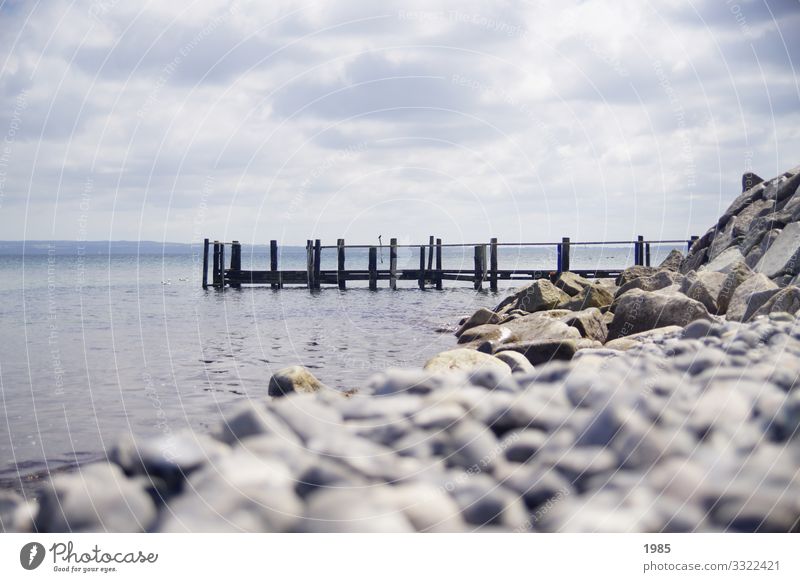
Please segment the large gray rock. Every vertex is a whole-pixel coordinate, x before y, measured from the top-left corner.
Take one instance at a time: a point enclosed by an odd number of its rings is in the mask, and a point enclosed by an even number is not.
[[[725,273],[713,271],[699,271],[701,272],[687,274],[682,286],[681,290],[685,295],[702,303],[711,314],[718,314],[718,299],[727,278]]]
[[[774,202],[769,200],[757,200],[742,210],[736,217],[732,235],[734,239],[741,240],[749,234],[752,224],[758,217],[770,212],[774,209]]]
[[[800,222],[796,222],[787,225],[769,248],[755,267],[754,271],[765,274],[769,279],[784,274],[796,275],[800,270],[800,226]]]
[[[679,272],[684,259],[683,255],[678,249],[673,249],[657,268],[660,270],[665,270]]]
[[[462,348],[448,351],[440,353],[427,361],[424,366],[424,370],[430,373],[460,371],[470,371],[478,369],[494,369],[502,373],[511,374],[511,368],[504,362],[490,355],[470,349]]]
[[[527,293],[532,284],[531,282],[518,288],[513,289],[500,303],[498,303],[492,311],[500,315],[504,315],[515,309],[515,306],[521,297]]]
[[[699,319],[710,319],[710,315],[702,303],[680,294],[668,294],[654,293],[637,290],[632,290],[619,298],[614,312],[615,316],[608,333],[609,339],[615,339],[645,331],[672,325],[685,326],[692,321]]]
[[[499,323],[501,318],[497,313],[485,308],[480,308],[470,316],[467,320],[459,329],[455,334],[457,337],[461,337],[464,332],[475,327],[488,324],[495,324]]]
[[[773,313],[788,313],[794,315],[800,310],[800,288],[793,286],[781,289],[771,297],[748,318],[748,320],[761,315],[767,315]]]
[[[738,220],[738,216],[733,216],[723,228],[719,228],[708,250],[708,257],[711,262],[723,252],[731,247],[739,241],[734,237],[734,233]]]
[[[800,187],[800,173],[797,173],[790,177],[779,185],[775,194],[775,201],[779,203],[794,195]]]
[[[603,315],[599,309],[593,307],[559,318],[566,324],[577,329],[584,338],[605,342],[608,331]]]
[[[740,250],[744,256],[748,255],[752,249],[760,243],[766,232],[777,228],[778,230],[784,226],[783,223],[778,227],[769,223],[765,217],[759,217],[752,222],[749,232],[745,236],[739,246]]]
[[[637,279],[643,277],[648,277],[654,275],[658,270],[657,268],[637,265],[624,269],[622,273],[617,278],[615,282],[617,286],[621,287],[634,279]]]
[[[597,284],[593,284],[586,287],[571,300],[563,303],[560,307],[574,311],[580,311],[590,308],[601,308],[610,305],[614,299],[614,294],[612,289],[606,286]]]
[[[568,325],[562,321],[538,314],[533,314],[516,319],[503,325],[510,330],[516,340],[520,342],[534,341],[546,339],[579,339],[581,335],[578,329]]]
[[[556,287],[560,289],[572,297],[577,295],[586,287],[592,284],[592,282],[581,276],[571,272],[562,272],[559,275],[555,283]]]
[[[506,342],[512,340],[513,336],[510,330],[504,326],[493,324],[485,324],[469,328],[461,334],[458,340],[458,344],[470,344],[477,342],[489,341],[497,344]]]
[[[560,304],[565,302],[571,299],[569,295],[555,286],[548,279],[539,279],[533,283],[517,301],[516,308],[529,313],[556,308]]]
[[[717,298],[717,313],[722,315],[726,313],[732,297],[737,288],[752,275],[751,269],[744,263],[741,262],[733,266],[723,282]]]
[[[323,384],[308,370],[301,366],[291,366],[282,369],[274,373],[269,382],[268,392],[269,396],[277,397],[292,393],[311,393],[319,391],[323,388]]]
[[[731,321],[743,321],[748,314],[748,311],[752,313],[762,306],[769,298],[777,292],[778,286],[764,275],[760,273],[757,273],[748,278],[738,286],[732,295],[726,313],[726,318]]]
[[[81,467],[77,473],[57,475],[41,493],[40,509],[36,519],[37,530],[45,532],[140,532],[149,530],[155,522],[157,515],[156,508],[142,481],[127,478],[118,466],[107,463],[96,463]]]
[[[730,247],[723,251],[717,256],[715,258],[698,269],[698,271],[703,270],[722,272],[727,274],[736,264],[745,260],[745,258],[737,247]]]
[[[745,192],[749,190],[755,186],[764,182],[763,178],[752,172],[745,172],[742,177],[742,191]]]
[[[717,230],[716,224],[710,228],[692,244],[687,255],[687,259],[703,250],[707,250],[713,240]]]
[[[683,262],[681,266],[680,272],[684,274],[694,270],[695,271],[701,268],[706,263],[708,250],[706,247],[695,252],[689,254]]]
[[[745,256],[745,262],[748,267],[752,269],[760,262],[764,255],[772,245],[781,233],[781,229],[773,229],[761,234],[763,235],[754,246],[752,246]]]
[[[615,295],[617,297],[632,289],[640,289],[646,291],[654,291],[666,288],[683,281],[683,276],[675,271],[669,270],[662,270],[652,275],[637,278],[629,281],[624,285],[620,286]]]
[[[571,360],[578,348],[576,340],[572,339],[545,339],[532,341],[505,344],[499,348],[498,352],[509,351],[515,351],[523,355],[535,366],[556,360]]]
[[[760,183],[743,191],[729,206],[719,219],[717,224],[717,228],[724,228],[732,218],[740,213],[744,209],[757,200],[765,199],[765,185]]]

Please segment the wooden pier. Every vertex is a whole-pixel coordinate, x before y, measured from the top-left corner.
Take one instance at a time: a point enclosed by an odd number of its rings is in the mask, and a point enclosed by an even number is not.
[[[203,239],[202,288],[209,288],[209,266],[211,270],[210,286],[216,289],[239,288],[243,285],[269,286],[277,291],[286,285],[301,286],[315,291],[325,285],[335,286],[346,291],[348,281],[366,281],[370,290],[378,290],[378,281],[388,281],[389,289],[397,289],[397,281],[415,281],[421,290],[430,287],[441,290],[445,281],[471,281],[475,290],[481,290],[486,283],[493,292],[497,290],[499,281],[556,278],[560,272],[570,271],[588,278],[616,277],[626,267],[588,270],[572,269],[570,265],[571,249],[577,246],[608,246],[633,245],[634,265],[650,266],[652,244],[682,244],[689,248],[697,237],[686,240],[646,240],[640,235],[635,241],[575,242],[564,236],[559,243],[501,243],[494,237],[488,243],[456,244],[443,244],[442,239],[431,236],[425,245],[398,245],[395,237],[389,241],[389,269],[379,269],[377,259],[379,246],[373,245],[346,245],[344,239],[338,239],[335,246],[324,246],[319,239],[306,241],[306,268],[302,270],[280,270],[279,265],[279,247],[276,239],[269,242],[269,270],[242,270],[242,247],[240,241],[222,242]],[[557,259],[553,269],[501,269],[498,262],[498,248],[505,247],[556,247]],[[442,252],[443,247],[473,248],[473,269],[448,268],[443,265]],[[419,269],[397,269],[397,260],[399,248],[417,249],[419,253]],[[346,249],[368,249],[366,269],[349,269],[346,265]],[[336,249],[337,269],[321,269],[321,253],[327,249]],[[226,246],[230,248],[230,260],[226,267]]]

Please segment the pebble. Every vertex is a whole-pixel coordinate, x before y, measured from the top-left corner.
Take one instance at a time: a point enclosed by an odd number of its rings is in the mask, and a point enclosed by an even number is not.
[[[117,465],[106,463],[95,463],[81,467],[76,473],[56,475],[41,493],[39,510],[36,519],[36,530],[43,532],[107,532],[112,533],[149,531],[157,519],[157,509],[141,481],[128,479]]]
[[[0,533],[19,532],[28,532],[32,531],[33,525],[33,519],[35,511],[33,504],[26,500],[14,491],[8,490],[0,490]]]
[[[208,462],[213,462],[230,452],[230,447],[204,434],[187,432],[146,440],[138,443],[132,438],[123,439],[111,450],[110,459],[121,467],[128,475],[148,475],[161,479],[169,490],[179,490],[185,477]]]
[[[514,369],[432,373],[419,370],[388,370],[373,377],[362,391],[346,399],[329,391],[286,395],[271,402],[251,400],[228,411],[211,436],[181,434],[137,442],[121,441],[112,449],[111,462],[86,465],[74,473],[57,475],[37,495],[38,505],[9,492],[0,492],[0,526],[9,531],[204,531],[333,532],[589,531],[654,532],[789,531],[800,519],[797,436],[800,431],[800,334],[793,318],[775,314],[746,323],[696,320],[680,333],[652,334],[626,351],[597,348],[580,349],[572,361],[555,361],[527,369],[515,352],[504,352],[502,365]]]

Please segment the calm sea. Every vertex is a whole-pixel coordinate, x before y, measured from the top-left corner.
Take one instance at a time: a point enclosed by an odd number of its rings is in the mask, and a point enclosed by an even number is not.
[[[354,283],[345,293],[329,287],[313,294],[305,289],[244,288],[222,292],[201,289],[198,258],[189,247],[169,248],[169,254],[141,254],[95,245],[90,253],[75,250],[74,245],[42,245],[28,246],[25,256],[7,248],[0,255],[0,318],[3,334],[0,344],[0,486],[13,486],[19,475],[63,467],[100,457],[125,433],[143,437],[185,429],[210,430],[223,410],[245,398],[265,398],[271,371],[298,363],[311,369],[326,384],[339,389],[357,388],[373,373],[387,367],[419,367],[433,354],[455,346],[452,330],[460,317],[482,306],[492,307],[503,293],[475,292],[469,284],[445,283],[447,290],[420,292],[412,282],[402,282],[395,293],[384,287],[374,293]],[[631,265],[631,248],[573,248],[573,268],[607,268]],[[500,267],[554,269],[555,248],[501,249]],[[281,252],[282,269],[304,269],[305,248],[287,247]],[[444,266],[472,268],[471,250],[445,249]],[[244,249],[243,262],[263,269],[269,262],[263,248]],[[410,251],[400,253],[399,268],[418,267],[418,256]],[[348,266],[367,266],[365,251],[348,251]],[[334,268],[335,250],[323,252],[323,268]],[[653,248],[653,262],[662,260],[671,247]],[[388,251],[384,248],[380,258],[388,264]]]

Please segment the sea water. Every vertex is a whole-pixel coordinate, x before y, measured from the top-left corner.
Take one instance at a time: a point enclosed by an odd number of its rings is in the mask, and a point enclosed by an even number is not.
[[[294,363],[308,367],[324,383],[338,390],[360,388],[373,373],[389,367],[420,367],[432,355],[455,346],[454,330],[459,319],[478,308],[495,306],[508,288],[525,282],[501,282],[501,292],[475,291],[469,282],[444,282],[446,289],[420,291],[414,281],[401,281],[393,292],[383,280],[375,293],[363,283],[348,283],[348,291],[327,287],[313,293],[295,286],[276,291],[263,287],[219,290],[201,288],[199,246],[165,247],[162,253],[95,244],[88,253],[79,246],[42,243],[0,253],[0,317],[3,332],[0,348],[0,486],[17,486],[20,474],[41,472],[104,457],[120,436],[146,437],[189,429],[210,431],[225,411],[243,399],[265,399],[271,372]],[[572,268],[622,268],[633,263],[631,246],[573,247]],[[554,270],[556,247],[500,248],[500,268]],[[472,248],[444,248],[444,268],[472,269]],[[243,247],[243,268],[266,269],[269,262],[266,247]],[[306,253],[302,247],[281,248],[281,269],[305,269]],[[399,249],[398,268],[419,268],[419,254],[415,249]],[[348,249],[347,267],[366,269],[367,249]],[[335,269],[336,249],[325,249],[321,267]],[[653,264],[662,259],[672,247],[653,248]],[[388,248],[379,251],[379,268],[388,269]]]

